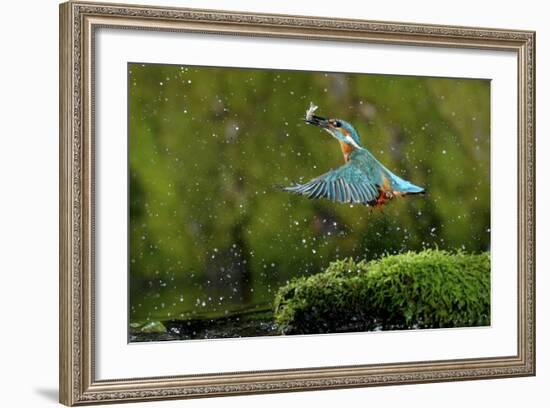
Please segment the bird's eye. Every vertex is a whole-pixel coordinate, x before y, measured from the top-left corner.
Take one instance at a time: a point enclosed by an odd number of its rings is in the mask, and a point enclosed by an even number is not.
[[[341,122],[337,121],[334,121],[334,125],[337,127],[341,127]]]

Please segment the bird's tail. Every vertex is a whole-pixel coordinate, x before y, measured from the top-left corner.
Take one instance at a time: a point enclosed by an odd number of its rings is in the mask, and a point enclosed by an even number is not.
[[[415,185],[411,183],[408,183],[410,184],[400,191],[404,194],[409,195],[426,194],[426,189]]]
[[[406,195],[425,194],[426,190],[422,187],[417,186],[410,182],[396,177],[395,180],[397,181],[396,186],[395,185],[397,191],[399,191],[402,195]]]

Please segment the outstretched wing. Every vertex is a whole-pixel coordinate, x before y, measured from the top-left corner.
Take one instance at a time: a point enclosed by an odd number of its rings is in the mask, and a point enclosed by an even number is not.
[[[370,178],[368,174],[357,167],[352,160],[344,165],[315,178],[304,184],[297,184],[293,186],[284,188],[285,191],[301,194],[313,199],[323,198],[342,203],[358,203],[366,205],[371,205],[375,203],[380,194],[380,192],[376,182]]]

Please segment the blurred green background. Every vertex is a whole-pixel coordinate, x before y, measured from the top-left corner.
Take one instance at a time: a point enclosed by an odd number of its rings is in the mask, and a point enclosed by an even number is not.
[[[319,273],[333,260],[347,257],[373,259],[385,254],[428,248],[459,249],[476,252],[490,249],[490,81],[480,80],[178,66],[147,64],[128,64],[129,109],[129,211],[130,321],[220,317],[242,309],[270,307],[277,288],[293,277]],[[344,163],[338,143],[323,130],[304,124],[302,120],[310,100],[319,106],[318,115],[351,121],[361,135],[362,142],[384,165],[401,177],[427,189],[428,195],[400,198],[389,203],[382,212],[363,207],[338,204],[324,200],[314,201],[282,191],[275,186],[304,182]]]

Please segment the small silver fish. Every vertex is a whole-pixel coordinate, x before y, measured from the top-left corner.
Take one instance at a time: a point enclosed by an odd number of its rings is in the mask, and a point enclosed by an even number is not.
[[[318,108],[318,106],[314,105],[313,102],[310,102],[310,105],[306,112],[305,119],[307,120],[311,120],[315,112]]]

